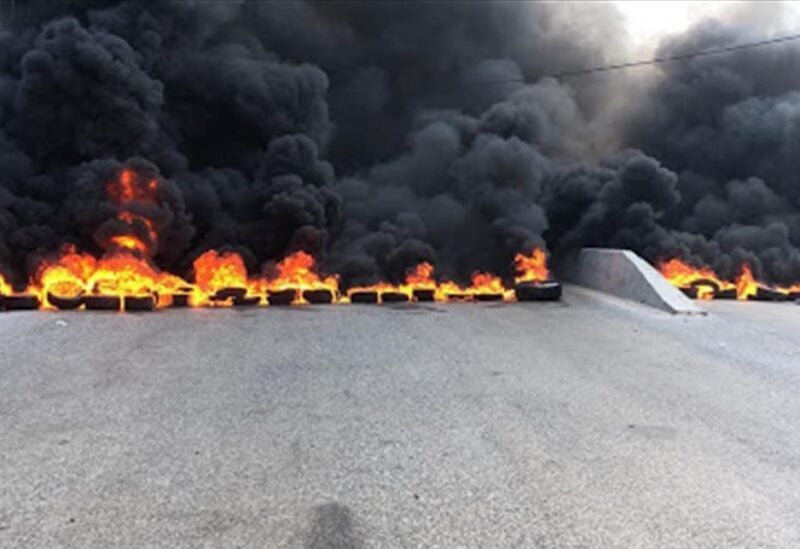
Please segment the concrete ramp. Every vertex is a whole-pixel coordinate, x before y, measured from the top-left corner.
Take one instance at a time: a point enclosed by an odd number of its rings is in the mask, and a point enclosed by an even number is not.
[[[558,266],[559,276],[562,280],[608,293],[618,297],[649,305],[674,314],[705,314],[704,310],[699,307],[679,290],[673,286],[655,269],[647,262],[630,250],[599,248],[585,248],[563,260]]]

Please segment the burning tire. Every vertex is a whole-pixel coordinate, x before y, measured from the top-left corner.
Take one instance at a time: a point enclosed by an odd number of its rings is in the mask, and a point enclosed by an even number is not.
[[[435,302],[435,290],[431,289],[415,289],[412,294],[415,301],[420,302]]]
[[[157,301],[156,296],[125,296],[124,301],[124,310],[131,312],[138,312],[151,311],[155,309]]]
[[[737,293],[735,288],[720,290],[714,294],[714,299],[735,300],[737,299]]]
[[[375,291],[357,291],[350,294],[350,299],[351,303],[356,304],[374,304],[378,303],[378,293]]]
[[[698,299],[698,289],[694,287],[690,286],[683,287],[679,287],[679,290],[690,299]]]
[[[170,298],[170,307],[175,308],[184,308],[189,307],[190,303],[190,297],[188,293],[182,293],[178,294],[172,294]]]
[[[523,302],[532,301],[555,301],[561,299],[562,290],[561,283],[554,281],[547,281],[543,282],[524,282],[516,285],[514,290],[517,301]]]
[[[247,293],[246,288],[231,287],[226,288],[219,289],[214,295],[210,296],[210,300],[218,302],[223,302],[232,301],[236,299],[241,299],[245,297]]]
[[[766,288],[758,287],[755,294],[748,297],[749,300],[756,301],[787,301],[791,300],[789,294],[787,294]]]
[[[702,278],[692,281],[689,286],[680,288],[688,297],[695,299],[703,298],[703,294],[702,290],[705,288],[710,288],[711,292],[711,297],[714,299],[736,299],[737,296],[735,288],[722,289],[718,283],[711,279]]]
[[[471,300],[473,296],[468,293],[447,293],[446,297],[448,301],[467,301]]]
[[[239,307],[250,307],[259,305],[261,301],[261,296],[247,296],[240,298],[233,298],[233,305]]]
[[[475,301],[484,302],[494,302],[503,300],[503,295],[499,293],[476,293],[473,297]]]
[[[329,290],[325,289],[320,289],[316,290],[305,290],[302,295],[304,300],[311,304],[331,304],[333,301],[333,292]]]
[[[106,311],[118,311],[121,307],[121,300],[119,296],[99,295],[88,295],[84,299],[87,310]]]
[[[401,303],[409,301],[409,296],[402,292],[387,291],[380,294],[380,301],[383,303]]]
[[[22,310],[37,310],[40,305],[40,301],[35,295],[25,294],[19,294],[2,297],[2,300],[4,308],[9,311]]]
[[[283,289],[285,290],[268,291],[267,298],[269,305],[278,306],[290,306],[296,299],[298,291],[296,288]]]
[[[54,295],[53,293],[47,293],[46,299],[49,304],[60,310],[76,310],[84,304],[84,296],[82,295],[66,297]]]

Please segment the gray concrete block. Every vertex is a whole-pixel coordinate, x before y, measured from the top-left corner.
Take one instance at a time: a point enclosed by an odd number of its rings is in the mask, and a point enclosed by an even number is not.
[[[611,294],[615,296],[648,305],[675,314],[705,314],[704,310],[698,306],[678,289],[668,282],[654,267],[630,250],[599,248],[585,248],[563,259],[555,266],[560,279],[569,282]]]

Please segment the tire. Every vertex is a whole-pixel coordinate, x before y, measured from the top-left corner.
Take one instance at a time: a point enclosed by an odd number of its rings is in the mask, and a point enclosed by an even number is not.
[[[289,306],[295,301],[298,291],[295,287],[282,290],[268,291],[267,298],[269,305],[276,306]]]
[[[245,297],[247,292],[245,288],[233,287],[229,287],[227,288],[223,288],[219,290],[214,294],[210,298],[210,300],[219,302],[233,300],[238,298],[240,299]]]
[[[473,296],[468,293],[447,293],[446,297],[448,301],[467,301],[471,300]]]
[[[40,305],[40,301],[35,295],[25,294],[18,294],[16,295],[4,296],[2,299],[4,307],[7,311],[32,310],[37,310]]]
[[[153,311],[156,307],[157,300],[156,297],[151,295],[152,296],[125,296],[124,301],[124,310],[127,312],[140,312]]]
[[[435,290],[431,289],[415,289],[412,294],[415,301],[418,302],[435,302]]]
[[[475,301],[484,302],[494,302],[503,300],[503,295],[499,293],[476,293],[473,297]]]
[[[325,289],[320,289],[316,290],[306,290],[302,293],[303,297],[308,303],[317,305],[318,304],[331,304],[333,301],[333,292],[329,290]]]
[[[726,289],[717,291],[714,295],[714,299],[729,300],[737,300],[737,293],[735,288]]]
[[[352,304],[378,304],[378,293],[375,291],[357,291],[350,294],[350,300]]]
[[[381,303],[403,303],[409,301],[409,297],[407,294],[400,292],[387,291],[380,294],[380,299]]]
[[[768,288],[758,287],[755,295],[749,296],[748,299],[754,301],[788,301],[791,299],[788,294],[786,294],[769,289]]]
[[[78,296],[68,297],[57,296],[52,293],[48,293],[46,297],[46,302],[60,310],[75,310],[81,307],[84,303],[84,297],[82,294]]]
[[[697,299],[698,297],[698,291],[696,287],[688,286],[686,287],[679,287],[679,290],[690,299]]]
[[[240,298],[233,298],[233,305],[237,307],[251,307],[259,305],[261,301],[261,296],[247,296]]]
[[[186,293],[171,294],[170,307],[173,308],[184,308],[189,307],[190,303],[190,294]]]
[[[106,311],[119,311],[121,307],[121,299],[119,296],[99,295],[88,295],[84,299],[87,310]]]
[[[526,282],[518,284],[515,288],[515,294],[517,301],[523,302],[534,301],[556,301],[561,298],[562,290],[561,283],[554,281],[546,281],[544,282]]]

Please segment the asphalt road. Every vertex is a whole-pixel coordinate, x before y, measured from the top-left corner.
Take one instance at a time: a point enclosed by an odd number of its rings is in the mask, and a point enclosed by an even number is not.
[[[570,287],[559,304],[465,304],[418,306],[349,306],[290,309],[165,311],[154,314],[74,313],[0,313],[0,547],[309,547],[800,547],[800,307],[793,304],[712,303],[709,317],[677,317]]]

